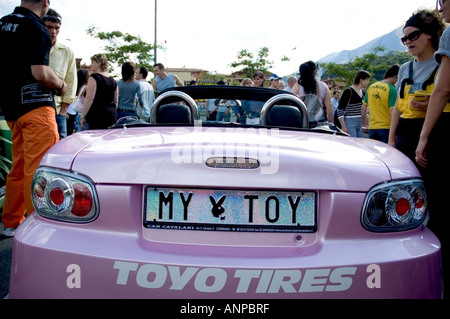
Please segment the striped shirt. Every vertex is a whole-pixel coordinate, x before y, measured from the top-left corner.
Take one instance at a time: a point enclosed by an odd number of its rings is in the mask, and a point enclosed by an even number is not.
[[[361,117],[361,111],[363,103],[363,98],[351,87],[344,91],[339,104],[337,111],[338,118],[345,118],[343,117],[350,118]]]

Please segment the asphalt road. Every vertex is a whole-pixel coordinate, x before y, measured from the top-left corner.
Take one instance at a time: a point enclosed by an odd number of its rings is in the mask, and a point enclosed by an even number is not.
[[[2,235],[0,235],[0,299],[4,299],[8,295],[9,291],[9,284],[11,264],[13,243],[13,238],[7,238]],[[3,232],[3,226],[0,222],[0,234]]]

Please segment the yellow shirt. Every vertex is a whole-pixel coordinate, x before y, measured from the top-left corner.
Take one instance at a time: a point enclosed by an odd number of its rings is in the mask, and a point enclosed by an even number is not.
[[[399,97],[398,102],[398,109],[401,113],[401,118],[408,119],[414,119],[425,118],[426,116],[426,111],[420,111],[411,107],[411,101],[413,100],[414,96],[410,91],[411,89],[411,85],[406,85],[405,88],[404,98],[403,99]],[[433,84],[428,86],[426,92],[432,92],[434,88],[434,82]]]
[[[425,118],[427,111],[420,111],[411,107],[411,102],[414,97],[414,93],[411,93],[411,85],[406,85],[404,91],[404,98],[399,97],[398,102],[397,108],[401,113],[401,118],[408,119],[412,119]],[[438,74],[437,72],[434,78],[434,82],[427,86],[426,90],[423,90],[430,94],[434,91],[436,81]],[[450,112],[450,103],[447,103],[446,108],[445,106],[444,112]]]
[[[52,46],[50,53],[50,61],[49,66],[61,80],[65,81],[67,85],[67,89],[65,94],[63,97],[55,96],[55,104],[57,109],[57,113],[59,114],[62,102],[63,103],[71,104],[75,101],[77,84],[77,70],[76,63],[73,51],[68,47],[61,43],[57,41],[54,46]]]
[[[389,129],[391,121],[391,109],[395,106],[398,94],[396,88],[390,84],[386,82],[377,82],[369,87],[364,99],[364,103],[369,106],[369,116],[370,118],[369,129],[373,130],[384,129]]]

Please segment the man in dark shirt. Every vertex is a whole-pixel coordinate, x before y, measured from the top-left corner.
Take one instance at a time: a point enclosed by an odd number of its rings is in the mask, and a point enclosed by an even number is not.
[[[12,168],[7,178],[5,200],[2,218],[5,236],[14,236],[15,230],[25,218],[26,214],[30,214],[34,211],[31,195],[31,188],[33,176],[41,160],[47,151],[59,141],[59,137],[55,117],[55,108],[53,93],[62,94],[66,91],[66,84],[56,76],[49,66],[49,54],[52,44],[51,38],[42,19],[48,11],[50,4],[50,0],[21,0],[21,7],[16,7],[13,13],[1,18],[0,23],[0,59],[3,63],[2,68],[3,75],[0,79],[0,105],[4,112],[5,118],[11,130],[12,140]]]

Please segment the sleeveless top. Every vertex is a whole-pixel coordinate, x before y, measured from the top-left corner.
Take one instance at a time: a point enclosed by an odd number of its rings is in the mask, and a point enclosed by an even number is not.
[[[118,109],[123,110],[134,111],[136,106],[136,96],[141,96],[141,87],[138,81],[131,81],[133,82],[120,80],[117,83],[119,88],[119,92]]]
[[[114,98],[117,87],[116,81],[111,77],[107,78],[100,74],[92,74],[91,77],[96,81],[97,87],[93,103],[89,111],[86,116],[86,120],[89,125],[89,129],[93,130],[98,129],[105,129],[115,124],[117,120],[117,108],[114,102]]]
[[[175,86],[174,79],[174,75],[172,74],[167,74],[167,76],[163,79],[156,77],[155,79],[157,91],[162,91],[168,88],[171,88]]]
[[[317,85],[319,89],[317,95],[322,105],[324,105],[325,98],[326,94],[326,90],[327,88],[325,83],[321,81],[317,81]],[[299,97],[307,96],[306,95],[304,87],[302,85],[298,85],[300,86]]]

